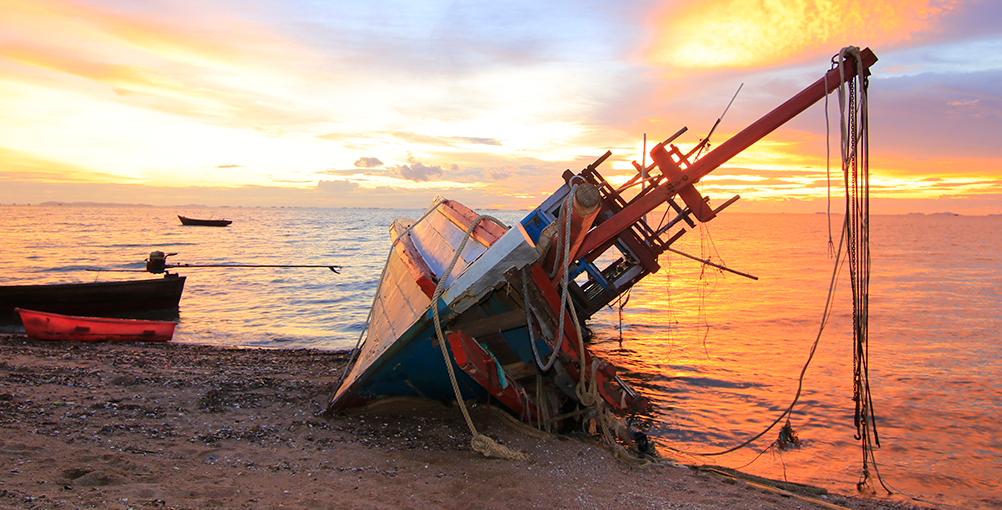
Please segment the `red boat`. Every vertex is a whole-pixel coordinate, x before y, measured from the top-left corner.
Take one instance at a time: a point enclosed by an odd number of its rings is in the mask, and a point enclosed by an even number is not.
[[[179,215],[177,215],[183,225],[190,226],[202,226],[225,227],[231,224],[233,220],[219,219],[201,219],[191,218]]]
[[[29,338],[40,340],[99,341],[122,341],[165,342],[171,339],[177,323],[170,321],[157,321],[72,316],[28,310],[18,308],[14,310],[19,313]]]

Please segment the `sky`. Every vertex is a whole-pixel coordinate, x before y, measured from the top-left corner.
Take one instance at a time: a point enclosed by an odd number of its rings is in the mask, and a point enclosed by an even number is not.
[[[675,142],[684,149],[698,142],[735,98],[710,141],[714,147],[823,76],[841,47],[869,47],[878,57],[868,86],[871,205],[874,214],[933,213],[1002,214],[1002,2],[991,0],[668,0],[480,2],[476,1],[186,0],[0,0],[0,204],[58,202],[134,203],[164,205],[425,208],[438,194],[477,209],[532,209],[560,185],[564,169],[579,171],[609,149],[614,155],[598,169],[614,184],[633,175],[632,161],[642,161],[644,135],[650,147],[685,126],[689,130]],[[826,210],[828,192],[841,196],[837,99],[816,105],[701,180],[700,189],[714,203],[741,195],[731,210],[751,212],[816,212]]]

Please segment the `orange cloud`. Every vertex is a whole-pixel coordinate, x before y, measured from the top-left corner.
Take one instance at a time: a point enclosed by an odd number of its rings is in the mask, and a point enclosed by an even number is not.
[[[244,65],[259,61],[263,53],[273,55],[288,47],[288,42],[271,37],[267,30],[239,21],[231,15],[210,12],[208,7],[200,7],[196,12],[205,23],[204,27],[191,22],[193,13],[175,12],[174,17],[182,18],[189,28],[180,31],[170,18],[173,13],[158,11],[154,14],[127,13],[101,9],[68,0],[36,0],[29,2],[14,0],[0,0],[0,11],[4,12],[3,26],[9,37],[35,42],[42,42],[50,51],[56,48],[77,54],[138,61],[164,59],[195,64],[216,64],[239,61]]]
[[[158,78],[140,67],[88,61],[70,51],[55,51],[35,45],[14,42],[7,45],[3,56],[9,60],[37,68],[69,74],[109,85],[124,94],[126,90],[149,89],[162,86],[162,78]]]
[[[943,16],[956,8],[960,0],[710,0],[689,2],[680,7],[677,2],[668,3],[653,19],[655,37],[647,53],[648,60],[656,65],[698,69],[752,67],[775,64],[780,54],[784,60],[852,44],[859,46],[881,46],[911,39],[929,32]]]
[[[121,176],[103,172],[90,168],[85,165],[51,159],[29,152],[12,149],[0,146],[0,179],[5,179],[44,183],[128,183],[133,181]]]
[[[66,0],[35,0],[31,2],[0,0],[0,30],[6,35],[0,58],[21,65],[81,78],[111,87],[118,95],[153,94],[192,104],[195,110],[209,107],[228,112],[215,95],[232,96],[234,88],[246,94],[284,94],[290,80],[284,78],[290,67],[311,59],[296,43],[273,34],[265,27],[245,21],[225,12],[212,12],[209,7],[192,8],[191,12],[183,11],[183,6],[169,12],[159,10],[154,13],[111,11]],[[166,110],[177,111],[177,105],[170,105]]]

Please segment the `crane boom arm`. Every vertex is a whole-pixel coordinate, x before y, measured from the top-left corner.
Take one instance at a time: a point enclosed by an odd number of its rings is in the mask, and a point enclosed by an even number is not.
[[[586,235],[574,258],[581,258],[616,237],[625,229],[673,196],[683,191],[720,166],[807,109],[856,75],[857,65],[853,58],[845,61],[843,70],[833,68],[823,77],[713,150],[684,169],[676,168],[672,171],[660,170],[670,178],[648,193],[639,197],[609,219],[599,224]],[[862,67],[865,73],[878,59],[870,48],[861,51]],[[665,151],[662,143],[651,150],[652,158],[655,153]]]

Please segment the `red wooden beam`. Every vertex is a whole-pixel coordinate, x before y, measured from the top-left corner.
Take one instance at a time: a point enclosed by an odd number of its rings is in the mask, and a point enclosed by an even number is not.
[[[460,331],[448,333],[447,339],[457,365],[475,381],[487,390],[517,416],[527,422],[538,420],[538,412],[535,405],[530,401],[525,390],[504,371],[498,369],[496,360],[473,338]]]
[[[793,118],[798,115],[836,89],[842,84],[839,67],[831,70],[823,77],[766,115],[723,143],[687,168],[673,176],[667,181],[631,203],[613,217],[600,224],[590,231],[576,253],[574,260],[579,259],[617,236],[624,230],[677,193],[683,187],[694,183]],[[861,53],[863,69],[868,69],[876,62],[878,57],[867,47]],[[848,59],[844,71],[846,81],[856,76],[856,63]]]
[[[573,320],[567,310],[560,307],[560,297],[551,285],[544,269],[538,262],[530,266],[531,277],[547,302],[554,314],[562,313],[566,315],[563,333],[564,337],[560,344],[560,362],[571,379],[578,383],[581,376],[579,368],[583,354],[586,368],[591,366],[594,358],[586,347],[583,353],[578,352],[579,343],[576,329],[572,322]],[[647,411],[649,407],[649,401],[631,388],[616,376],[616,367],[605,361],[601,361],[595,374],[596,380],[591,382],[598,384],[599,395],[619,414],[629,414]],[[555,323],[560,319],[554,318]]]
[[[391,225],[390,230],[391,236],[397,238],[394,244],[394,249],[424,294],[429,298],[433,297],[439,280],[429,267],[414,244],[409,231],[405,230],[413,224],[413,220],[398,218]]]

